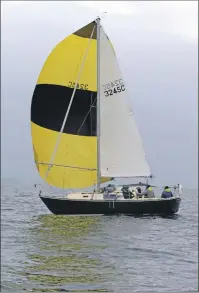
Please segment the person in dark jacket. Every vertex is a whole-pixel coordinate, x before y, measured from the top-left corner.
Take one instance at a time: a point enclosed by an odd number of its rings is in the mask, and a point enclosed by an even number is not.
[[[142,197],[141,193],[142,191],[140,187],[138,187],[140,186],[136,187],[136,194],[138,198],[141,198]]]
[[[140,186],[136,187],[137,194],[141,194],[141,192],[142,192],[140,187],[138,187]]]
[[[169,198],[173,196],[173,194],[168,186],[165,186],[164,191],[162,193],[161,197],[164,198]]]

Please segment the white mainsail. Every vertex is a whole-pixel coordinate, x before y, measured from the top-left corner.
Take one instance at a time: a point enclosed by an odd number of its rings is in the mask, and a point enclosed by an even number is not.
[[[149,177],[151,173],[146,158],[140,135],[137,128],[133,111],[130,106],[130,102],[128,98],[126,89],[123,81],[114,50],[109,40],[102,27],[100,29],[100,172],[103,177],[109,176],[117,178],[118,177]]]

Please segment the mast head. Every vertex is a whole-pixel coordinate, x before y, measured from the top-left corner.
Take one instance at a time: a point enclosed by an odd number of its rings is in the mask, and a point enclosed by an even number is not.
[[[101,13],[101,17],[99,16],[97,16],[96,21],[96,22],[102,20],[100,19],[105,17],[106,16],[104,15],[108,13],[105,11]]]
[[[98,15],[95,21],[96,23],[100,22],[101,19]]]

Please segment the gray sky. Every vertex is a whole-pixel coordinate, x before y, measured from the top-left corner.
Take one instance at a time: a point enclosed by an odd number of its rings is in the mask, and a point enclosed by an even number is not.
[[[150,167],[156,176],[156,182],[160,184],[174,184],[179,182],[188,187],[196,187],[198,174],[198,117],[197,92],[198,82],[197,78],[198,66],[198,31],[197,27],[198,17],[197,1],[146,1],[116,1],[80,1],[68,2],[40,1],[30,2],[4,1],[1,5],[1,65],[1,133],[2,145],[1,149],[2,169],[2,177],[19,179],[23,182],[34,182],[40,179],[33,161],[30,127],[30,108],[32,95],[38,75],[45,60],[55,45],[69,34],[90,22],[104,11],[108,12],[102,20],[102,24],[115,48],[119,64],[126,82],[136,116],[137,122],[143,141]]]

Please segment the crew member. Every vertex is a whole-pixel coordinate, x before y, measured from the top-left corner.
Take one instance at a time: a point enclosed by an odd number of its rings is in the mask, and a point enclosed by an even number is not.
[[[147,185],[145,191],[138,195],[143,195],[147,198],[154,198],[155,196],[154,192],[151,186],[149,185]]]
[[[165,186],[164,191],[162,193],[161,197],[164,198],[169,198],[173,196],[173,194],[168,186]]]

